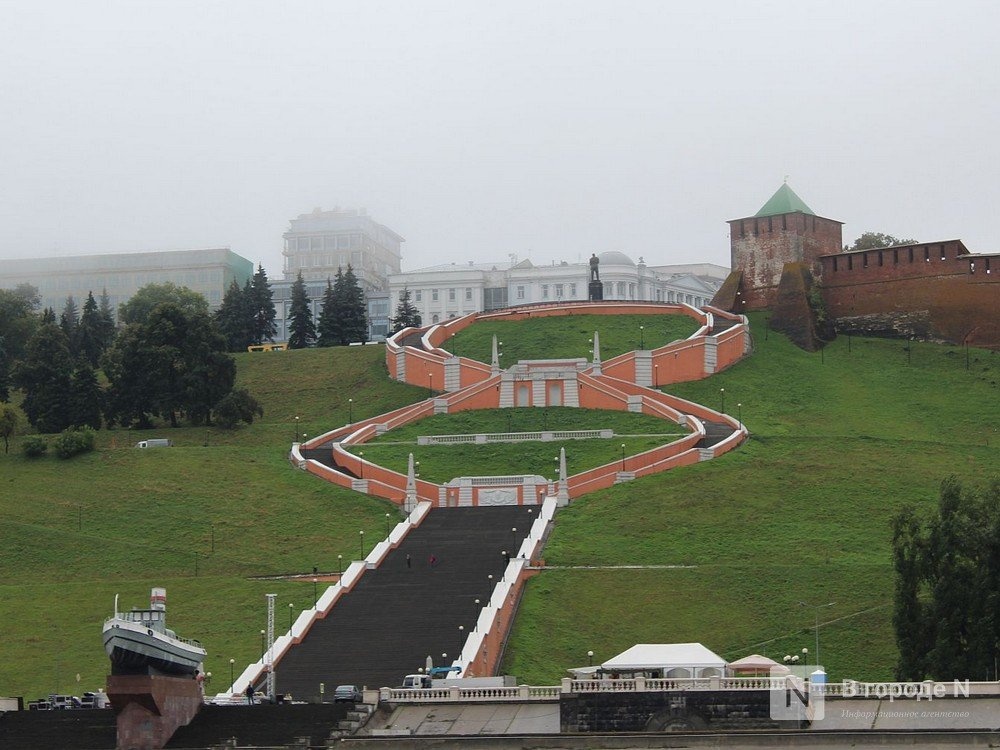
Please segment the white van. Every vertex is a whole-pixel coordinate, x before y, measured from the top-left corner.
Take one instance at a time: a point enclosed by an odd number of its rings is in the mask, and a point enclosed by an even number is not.
[[[172,447],[172,440],[166,439],[148,439],[136,443],[135,448],[139,448],[143,449],[147,448],[168,447]]]

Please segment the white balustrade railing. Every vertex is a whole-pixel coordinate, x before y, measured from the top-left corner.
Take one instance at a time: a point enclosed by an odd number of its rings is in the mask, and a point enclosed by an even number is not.
[[[400,703],[459,702],[556,701],[562,693],[618,693],[696,691],[755,691],[778,690],[786,688],[789,679],[814,691],[822,691],[827,698],[860,698],[925,699],[932,697],[1000,696],[1000,683],[960,681],[893,683],[862,683],[850,680],[837,683],[820,683],[811,685],[799,677],[779,677],[646,678],[565,680],[558,686],[476,687],[465,688],[454,685],[448,687],[425,689],[403,689],[381,688],[380,699]]]

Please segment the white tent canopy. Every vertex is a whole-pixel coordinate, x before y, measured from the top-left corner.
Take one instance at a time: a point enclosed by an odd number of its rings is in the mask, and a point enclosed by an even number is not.
[[[601,670],[606,673],[644,673],[666,677],[688,677],[721,676],[725,674],[726,661],[700,643],[681,643],[679,644],[638,644],[601,664]]]

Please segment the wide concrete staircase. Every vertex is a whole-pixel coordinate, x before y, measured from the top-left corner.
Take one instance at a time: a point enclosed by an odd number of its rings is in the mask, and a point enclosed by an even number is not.
[[[519,506],[439,509],[431,512],[377,568],[367,570],[353,589],[339,600],[324,619],[317,620],[300,644],[293,645],[275,667],[277,692],[305,700],[319,700],[321,683],[328,701],[336,685],[351,684],[373,688],[399,685],[404,675],[417,672],[431,655],[435,666],[450,664],[458,655],[483,606],[492,593],[490,586],[500,580],[507,566],[503,552],[510,554],[519,547],[538,511]]]

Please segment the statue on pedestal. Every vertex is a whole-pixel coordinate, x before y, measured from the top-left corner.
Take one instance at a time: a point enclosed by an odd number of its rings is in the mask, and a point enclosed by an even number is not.
[[[590,266],[590,278],[591,282],[595,281],[599,281],[599,258],[593,253],[589,260]]]

